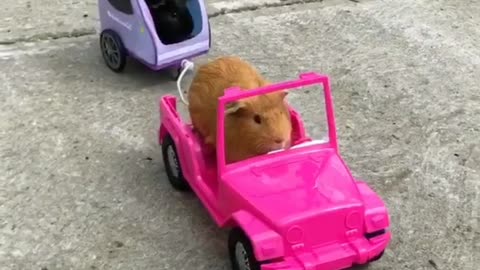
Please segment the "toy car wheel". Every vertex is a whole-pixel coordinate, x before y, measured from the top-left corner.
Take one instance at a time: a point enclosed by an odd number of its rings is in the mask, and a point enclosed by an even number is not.
[[[188,184],[183,175],[176,148],[173,140],[170,135],[167,135],[164,140],[162,144],[162,154],[167,176],[170,183],[175,189],[182,191],[189,190],[190,188]]]
[[[103,58],[107,66],[113,71],[117,73],[123,71],[126,63],[126,52],[123,44],[119,36],[113,31],[109,30],[106,30],[101,33],[100,38],[100,45],[102,53]]]
[[[230,259],[233,270],[260,270],[260,263],[256,259],[253,250],[252,246],[248,238],[242,230],[238,228],[234,228],[230,233],[228,241],[228,246]]]

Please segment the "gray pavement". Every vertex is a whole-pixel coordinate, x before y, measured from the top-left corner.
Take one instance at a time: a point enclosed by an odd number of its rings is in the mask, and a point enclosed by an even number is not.
[[[162,73],[155,73],[134,62],[129,62],[125,74],[117,75],[108,70],[101,59],[95,27],[97,23],[96,1],[7,1],[0,4],[0,143],[0,270],[133,269],[229,269],[226,247],[226,232],[218,229],[194,196],[173,191],[167,182],[156,137],[158,122],[157,98],[166,93],[174,93],[175,85]],[[210,1],[213,47],[210,57],[226,54],[239,55],[253,62],[266,76],[275,81],[293,78],[300,72],[313,70],[331,75],[341,153],[355,175],[366,180],[386,201],[392,217],[393,240],[384,257],[367,269],[475,270],[480,266],[480,46],[480,2],[472,0],[456,1],[440,0],[327,1],[289,5],[284,1]]]

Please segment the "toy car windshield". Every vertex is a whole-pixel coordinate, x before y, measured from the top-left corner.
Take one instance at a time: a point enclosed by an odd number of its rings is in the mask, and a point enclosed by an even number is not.
[[[286,100],[290,107],[292,123],[292,139],[290,148],[286,149],[272,151],[267,153],[270,159],[275,154],[287,155],[296,149],[314,145],[325,147],[337,148],[337,144],[335,124],[333,112],[333,108],[328,77],[313,73],[302,74],[298,80],[274,84],[253,90],[245,91],[235,87],[227,89],[224,96],[219,99],[217,140],[217,165],[220,171],[222,171],[231,165],[239,166],[248,162],[255,162],[256,160],[265,159],[267,155],[263,155],[236,162],[227,164],[225,160],[225,114],[224,109],[226,105],[231,102],[259,95],[281,91],[287,91],[288,93]],[[305,121],[305,127],[301,118],[306,118],[310,121]]]

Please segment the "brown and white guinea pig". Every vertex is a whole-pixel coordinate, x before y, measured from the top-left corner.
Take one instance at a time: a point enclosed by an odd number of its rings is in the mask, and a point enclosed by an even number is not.
[[[292,126],[288,109],[285,99],[287,92],[282,91],[251,97],[227,104],[225,110],[225,142],[226,162],[231,163],[276,150],[284,149],[290,146]],[[215,148],[217,140],[216,135],[218,98],[223,95],[225,89],[232,87],[239,87],[244,90],[249,90],[269,84],[250,63],[235,56],[224,56],[200,66],[193,79],[188,94],[188,108],[192,123],[194,127],[204,139],[206,144]]]

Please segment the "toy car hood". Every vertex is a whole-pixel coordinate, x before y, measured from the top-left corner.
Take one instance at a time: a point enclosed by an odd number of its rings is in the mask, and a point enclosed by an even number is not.
[[[361,194],[354,179],[340,157],[334,149],[326,148],[314,150],[301,150],[266,159],[260,164],[254,163],[243,171],[234,172],[225,179],[237,193],[242,195],[247,202],[255,210],[247,209],[251,211],[258,211],[265,219],[264,221],[278,231],[283,231],[295,226],[301,229],[306,240],[312,245],[341,239],[346,237],[346,230],[354,228],[359,233],[363,233],[364,216],[365,208]],[[315,232],[320,228],[328,229],[329,233],[321,233]]]
[[[241,172],[243,177],[232,177],[232,184],[238,183],[238,188],[243,190],[241,192],[251,198],[268,198],[269,201],[278,199],[282,201],[288,200],[294,202],[309,202],[302,206],[294,203],[295,208],[306,208],[304,209],[323,207],[340,203],[349,203],[357,201],[360,196],[352,177],[341,159],[333,149],[323,149],[315,152],[291,154],[287,157],[282,157],[278,159],[272,159],[272,162],[264,162],[261,164],[253,164]]]

